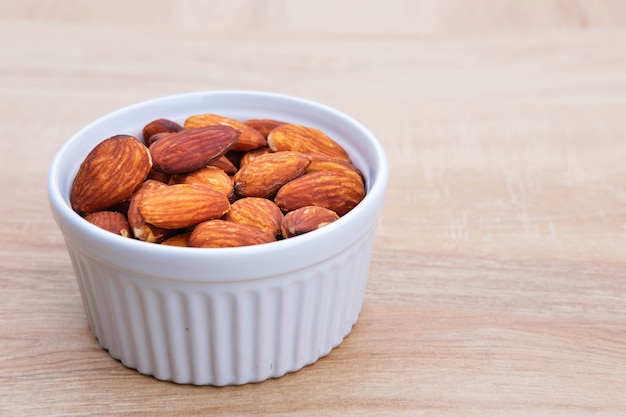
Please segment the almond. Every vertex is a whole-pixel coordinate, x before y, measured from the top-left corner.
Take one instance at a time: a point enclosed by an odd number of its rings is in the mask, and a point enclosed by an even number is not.
[[[198,224],[192,232],[189,238],[188,245],[192,247],[213,248],[217,248],[247,246],[267,243],[275,241],[275,237],[268,233],[254,226],[246,224],[233,222],[222,220],[212,220]]]
[[[183,127],[178,123],[174,121],[167,119],[161,118],[152,121],[145,125],[142,131],[142,137],[145,144],[150,144],[152,137],[157,134],[170,133],[174,133],[180,131]]]
[[[340,173],[323,171],[319,171],[303,175],[285,184],[276,194],[274,201],[282,210],[287,212],[311,205],[323,207],[335,211],[339,216],[343,216],[358,204],[365,197],[365,191],[362,179],[356,174],[348,172]]]
[[[304,234],[322,227],[340,218],[334,211],[322,207],[314,206],[305,206],[290,212],[285,215],[281,224],[281,233],[284,238],[288,238]]]
[[[355,173],[363,179],[364,178],[360,170],[351,163],[343,159],[331,157],[323,154],[316,153],[314,154],[309,154],[313,160],[305,172],[308,173],[318,171],[326,171],[342,173],[347,170]]]
[[[146,222],[162,228],[173,229],[189,227],[205,221],[223,216],[230,209],[230,202],[222,193],[206,187],[186,184],[177,184],[153,190],[145,195],[138,204],[139,212]]]
[[[273,129],[269,134],[267,138],[267,145],[273,152],[290,150],[306,153],[319,153],[333,157],[350,161],[347,153],[340,145],[319,129],[295,124],[284,124]]]
[[[291,151],[268,153],[257,157],[242,167],[234,176],[234,187],[237,195],[245,197],[258,197],[269,198],[273,197],[281,186],[303,174],[311,161],[311,157],[303,153]]]
[[[279,121],[273,119],[269,119],[251,119],[244,122],[247,125],[253,128],[263,135],[266,139],[270,131],[281,125],[286,124],[285,122]]]
[[[160,242],[171,235],[172,231],[168,229],[158,227],[152,224],[147,223],[139,211],[139,205],[145,196],[149,194],[155,190],[168,187],[167,185],[159,181],[149,179],[144,182],[132,195],[128,211],[128,222],[135,238],[148,242]]]
[[[170,180],[170,184],[192,184],[200,186],[204,186],[215,190],[226,196],[230,200],[233,196],[233,181],[223,170],[214,166],[208,166],[187,174],[181,174],[173,175]]]
[[[230,126],[242,133],[232,148],[235,151],[247,151],[266,146],[267,142],[265,137],[253,128],[240,121],[219,115],[207,113],[205,114],[192,115],[185,120],[184,125],[185,129],[216,125],[221,125]]]
[[[231,206],[231,208],[225,216],[225,220],[239,223],[252,225],[261,229],[273,236],[277,236],[280,232],[280,227],[282,222],[283,216],[282,212],[278,206],[272,201],[264,198],[250,197],[246,197],[236,201]]]
[[[260,148],[249,151],[243,154],[241,158],[240,159],[239,164],[240,168],[247,164],[255,158],[261,155],[262,155],[273,152],[267,147],[262,147],[264,148]]]
[[[152,160],[147,148],[133,136],[125,135],[116,135],[101,142],[89,153],[81,165],[75,178],[71,189],[70,200],[72,208],[79,213],[90,213],[104,210],[129,198],[132,193],[146,178],[152,167]]]
[[[149,147],[153,143],[165,137],[166,136],[172,134],[168,132],[164,132],[162,133],[157,133],[150,136],[148,137],[150,138],[144,141]]]
[[[128,221],[122,213],[111,211],[98,211],[90,214],[85,217],[85,220],[105,230],[124,237],[131,237],[131,232]]]
[[[186,233],[181,233],[170,237],[161,242],[162,245],[172,246],[187,247],[188,245],[188,241],[191,234],[191,232],[184,232]]]
[[[149,148],[154,164],[154,169],[169,174],[178,174],[192,172],[205,166],[224,155],[234,144],[239,136],[239,132],[228,126],[217,125],[191,129],[185,129],[176,133],[172,133],[153,143]]]
[[[152,169],[151,169],[147,177],[147,179],[155,180],[161,182],[165,184],[168,184],[172,175],[157,171],[158,170]]]
[[[229,175],[233,175],[237,172],[237,168],[230,159],[224,155],[217,159],[211,162],[209,165],[219,168]]]

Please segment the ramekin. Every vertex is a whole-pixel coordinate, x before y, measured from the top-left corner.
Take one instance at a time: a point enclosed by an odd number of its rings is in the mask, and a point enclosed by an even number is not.
[[[224,386],[258,382],[299,370],[326,355],[349,334],[362,308],[376,228],[384,200],[388,179],[388,164],[383,148],[375,136],[359,122],[338,110],[304,99],[271,93],[248,91],[206,91],[163,97],[129,106],[99,118],[79,131],[62,146],[51,163],[48,180],[48,195],[53,216],[64,237],[80,291],[89,326],[101,346],[127,367],[159,379],[188,384]],[[280,241],[249,247],[212,249],[174,247],[148,243],[115,235],[90,224],[72,210],[69,203],[71,184],[81,162],[92,148],[105,138],[122,133],[139,136],[144,124],[159,117],[180,121],[195,113],[216,113],[238,119],[271,118],[319,128],[342,145],[365,176],[367,195],[357,207],[336,222],[308,234]]]

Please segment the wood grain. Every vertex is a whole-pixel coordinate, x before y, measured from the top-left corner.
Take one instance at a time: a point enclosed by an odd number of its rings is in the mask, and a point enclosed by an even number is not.
[[[24,416],[312,415],[615,416],[626,414],[626,20],[626,3],[618,0],[446,1],[423,0],[310,2],[282,1],[92,1],[0,0],[0,122],[3,127],[0,142],[0,415]],[[362,314],[351,335],[327,357],[297,373],[258,384],[221,388],[183,386],[160,382],[124,367],[101,350],[89,331],[63,239],[50,214],[46,194],[46,171],[55,152],[77,130],[100,115],[137,101],[187,91],[230,88],[264,90],[303,96],[338,108],[359,119],[381,139],[392,167],[386,206],[381,217]]]

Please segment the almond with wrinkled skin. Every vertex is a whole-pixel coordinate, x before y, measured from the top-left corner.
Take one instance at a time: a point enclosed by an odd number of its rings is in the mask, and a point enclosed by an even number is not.
[[[165,118],[161,118],[152,121],[145,125],[142,131],[142,137],[145,144],[149,145],[153,136],[157,134],[170,133],[174,133],[179,131],[184,128],[178,123],[174,121]]]
[[[144,141],[149,147],[153,143],[171,134],[170,132],[165,132],[161,133],[157,133],[150,136],[149,139],[148,139]]]
[[[187,174],[181,174],[173,175],[170,180],[170,184],[192,184],[211,188],[223,194],[230,200],[233,196],[233,180],[222,170],[214,166],[207,166]]]
[[[305,153],[319,153],[333,157],[349,161],[350,159],[346,151],[340,145],[319,129],[295,124],[284,124],[273,129],[268,135],[267,140],[267,144],[270,149],[275,152],[282,151],[297,151]]]
[[[264,148],[260,148],[249,151],[245,153],[244,153],[240,159],[239,164],[240,168],[244,166],[250,162],[257,157],[272,152],[268,147],[262,147]]]
[[[192,232],[188,242],[189,247],[218,248],[248,246],[272,242],[275,241],[275,237],[268,233],[254,226],[246,224],[222,220],[210,220],[197,225]]]
[[[162,245],[171,246],[187,247],[188,245],[189,238],[191,234],[191,232],[187,232],[183,233],[177,234],[166,239],[162,242],[161,243]]]
[[[155,170],[170,174],[188,173],[206,166],[226,153],[234,144],[239,136],[239,132],[228,126],[217,125],[191,129],[184,129],[176,133],[172,133],[153,143],[149,149],[152,157]]]
[[[278,206],[272,201],[268,199],[255,197],[248,197],[235,201],[231,206],[231,208],[225,216],[225,220],[239,223],[248,224],[257,227],[274,236],[279,235],[283,216],[282,212]]]
[[[177,184],[153,190],[145,195],[138,204],[139,212],[146,222],[162,228],[175,229],[193,226],[201,222],[222,217],[229,209],[231,203],[222,193],[203,186],[184,184]]]
[[[207,113],[208,114],[199,114],[190,116],[185,120],[184,125],[185,129],[201,127],[213,125],[222,125],[229,126],[241,132],[241,134],[236,143],[233,145],[232,150],[237,151],[247,151],[266,146],[267,143],[266,138],[253,128],[240,121],[219,115]]]
[[[268,153],[257,157],[242,167],[234,176],[234,186],[236,194],[243,197],[258,197],[269,198],[273,197],[281,186],[303,174],[311,161],[311,157],[303,153],[291,151]]]
[[[288,238],[304,234],[318,229],[339,219],[339,216],[333,211],[323,207],[315,206],[305,206],[290,212],[285,215],[281,224],[281,233],[284,238]]]
[[[223,170],[226,174],[230,175],[234,175],[237,171],[237,167],[233,164],[233,162],[224,155],[217,159],[213,161],[208,165],[213,166],[214,166]]]
[[[161,182],[165,184],[168,184],[170,180],[171,176],[171,174],[167,174],[153,169],[151,169],[147,177],[147,179],[155,180]]]
[[[334,211],[341,217],[355,207],[366,196],[363,182],[359,175],[348,171],[343,173],[319,171],[303,175],[285,184],[276,194],[274,201],[283,211],[289,212],[305,206],[320,206]]]
[[[132,195],[128,211],[128,222],[131,228],[134,237],[140,240],[153,243],[160,242],[173,234],[172,230],[158,227],[152,224],[147,223],[139,211],[139,205],[145,196],[155,190],[168,187],[167,185],[159,181],[149,179],[140,185],[140,186]]]
[[[152,160],[147,148],[135,137],[127,135],[116,135],[101,142],[89,153],[81,165],[75,178],[71,189],[70,200],[72,208],[77,212],[85,214],[104,210],[129,198],[132,193],[146,178],[152,167]]]
[[[131,237],[131,230],[128,222],[123,213],[111,211],[98,211],[90,214],[85,217],[85,220],[103,229],[115,234],[125,237]]]
[[[265,118],[267,119],[250,119],[244,122],[247,125],[253,128],[263,135],[266,139],[271,130],[286,123],[281,121]]]
[[[322,154],[316,153],[314,154],[309,154],[313,160],[305,172],[308,173],[318,171],[325,171],[342,173],[347,170],[355,173],[363,179],[364,178],[360,170],[351,163],[345,160],[328,156]]]

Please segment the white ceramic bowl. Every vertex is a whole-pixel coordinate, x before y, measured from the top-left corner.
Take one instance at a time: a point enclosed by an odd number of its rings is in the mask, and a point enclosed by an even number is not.
[[[215,91],[185,94],[155,99],[127,107],[100,118],[76,133],[57,153],[49,169],[48,188],[49,200],[55,220],[63,233],[78,283],[90,328],[102,347],[128,367],[163,380],[201,385],[234,385],[261,381],[296,371],[326,355],[348,335],[358,318],[362,306],[376,227],[388,182],[388,163],[379,141],[361,124],[339,111],[307,100],[270,93],[238,91]],[[257,246],[215,249],[171,247],[121,237],[95,227],[72,211],[69,202],[71,184],[81,162],[92,148],[103,139],[119,133],[139,136],[144,123],[163,117],[181,122],[191,114],[211,112],[243,120],[251,118],[272,118],[320,128],[342,145],[365,176],[367,195],[359,205],[339,220],[319,230],[293,238]]]

